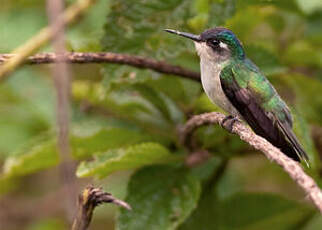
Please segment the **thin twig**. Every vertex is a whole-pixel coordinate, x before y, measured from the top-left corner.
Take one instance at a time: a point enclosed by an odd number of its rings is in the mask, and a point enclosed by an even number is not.
[[[190,168],[192,168],[200,165],[204,163],[209,160],[212,156],[207,150],[201,149],[202,150],[197,150],[190,153],[185,159],[185,165]]]
[[[79,0],[67,9],[63,14],[60,19],[56,22],[54,26],[44,27],[39,33],[34,36],[23,45],[12,52],[16,55],[8,61],[4,63],[4,64],[0,69],[0,81],[4,80],[8,77],[9,73],[13,71],[20,65],[21,65],[26,58],[35,52],[48,42],[56,34],[59,29],[61,25],[60,24],[66,25],[71,23],[89,8],[96,0]]]
[[[115,198],[109,193],[103,192],[101,188],[95,188],[91,186],[88,186],[82,193],[79,197],[78,206],[78,213],[74,221],[72,228],[72,230],[86,230],[90,224],[92,217],[94,209],[99,205],[105,203],[112,203],[121,207],[131,210],[131,209],[130,205],[123,201]]]
[[[299,163],[291,159],[284,154],[277,148],[270,143],[262,137],[258,136],[253,132],[246,126],[240,122],[235,122],[233,126],[232,133],[237,134],[240,138],[251,146],[260,151],[270,160],[273,161],[282,167],[289,175],[304,191],[313,203],[318,209],[322,214],[322,192],[316,183],[311,177],[306,174],[302,168]],[[181,131],[182,138],[185,143],[188,141],[193,131],[197,128],[204,125],[211,124],[220,124],[225,117],[226,116],[222,114],[217,112],[213,112],[194,116],[188,121]]]
[[[60,179],[63,185],[68,185],[67,189],[67,193],[64,197],[64,201],[67,218],[72,223],[75,207],[74,195],[76,192],[74,171],[72,164],[68,164],[68,162],[72,162],[70,155],[69,136],[69,113],[70,105],[69,101],[70,89],[70,76],[68,67],[66,63],[61,61],[64,59],[59,54],[65,53],[65,35],[64,22],[62,17],[58,16],[62,14],[64,8],[64,4],[63,0],[47,0],[47,12],[49,21],[52,28],[55,28],[56,32],[54,34],[52,41],[53,47],[56,54],[58,56],[52,70],[53,78],[57,96],[56,102],[57,136],[58,141],[57,145],[61,158],[61,163],[59,169]]]
[[[62,59],[66,62],[71,63],[85,64],[96,63],[107,63],[124,64],[136,67],[141,68],[151,69],[157,72],[168,74],[176,75],[197,81],[200,81],[200,73],[189,70],[179,66],[172,65],[162,61],[157,61],[153,59],[144,57],[125,54],[121,54],[108,52],[88,53],[72,52],[68,52],[61,55]],[[58,58],[55,53],[42,53],[32,56],[28,57],[25,61],[26,64],[47,64],[56,62]],[[16,56],[16,54],[0,54],[0,64],[5,61],[10,60]]]

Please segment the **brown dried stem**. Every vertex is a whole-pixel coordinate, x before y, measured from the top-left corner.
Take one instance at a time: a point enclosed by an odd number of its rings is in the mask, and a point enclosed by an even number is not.
[[[188,70],[179,66],[171,65],[165,62],[139,56],[130,55],[126,54],[122,54],[107,52],[90,53],[70,52],[65,53],[60,55],[62,61],[69,63],[85,64],[96,63],[107,63],[124,64],[140,68],[150,69],[160,73],[170,74],[179,76],[183,77],[197,81],[200,81],[200,73]],[[52,63],[57,62],[59,57],[54,53],[41,53],[33,56],[28,57],[25,61],[26,64],[48,64]],[[15,57],[17,54],[0,54],[0,64]]]
[[[306,174],[298,162],[296,162],[285,155],[277,148],[275,147],[265,139],[257,135],[241,122],[235,122],[233,126],[232,133],[237,134],[240,138],[251,146],[260,151],[270,160],[273,161],[283,168],[283,169],[304,191],[313,203],[318,209],[322,214],[322,192],[316,183],[311,177]],[[189,141],[190,137],[194,130],[201,126],[211,124],[220,124],[225,117],[226,116],[222,114],[217,112],[213,112],[194,116],[188,121],[181,131],[182,139],[186,144]]]
[[[79,195],[78,206],[78,211],[77,215],[74,220],[73,227],[72,225],[72,230],[86,230],[90,224],[92,217],[94,209],[99,205],[105,203],[112,203],[121,207],[131,210],[131,207],[125,202],[121,200],[119,200],[115,198],[109,193],[103,192],[101,188],[95,188],[91,186],[89,186]]]

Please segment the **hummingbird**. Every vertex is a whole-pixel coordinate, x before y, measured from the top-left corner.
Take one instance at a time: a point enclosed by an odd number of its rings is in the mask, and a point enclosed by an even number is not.
[[[200,58],[201,81],[204,90],[210,100],[229,114],[222,122],[222,126],[225,127],[231,131],[234,122],[240,119],[246,122],[256,134],[264,138],[276,147],[280,149],[284,154],[296,161],[304,160],[307,163],[309,159],[305,151],[299,142],[292,129],[293,121],[289,108],[279,95],[275,89],[259,69],[247,56],[241,42],[231,30],[220,27],[217,27],[207,30],[199,35],[167,29],[165,31],[190,39],[194,42],[196,50]],[[225,125],[228,120],[229,126]]]

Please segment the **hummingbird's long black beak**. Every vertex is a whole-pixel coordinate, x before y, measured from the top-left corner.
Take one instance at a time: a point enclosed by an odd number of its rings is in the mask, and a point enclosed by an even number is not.
[[[169,29],[165,29],[165,31],[171,33],[181,36],[185,37],[197,42],[200,42],[201,40],[200,36],[198,35],[193,34],[185,32],[181,32],[176,30]]]

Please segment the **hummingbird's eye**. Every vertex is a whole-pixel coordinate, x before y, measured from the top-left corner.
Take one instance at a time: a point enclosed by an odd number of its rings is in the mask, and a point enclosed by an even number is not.
[[[220,43],[220,41],[216,39],[214,39],[210,41],[210,44],[214,47],[218,47]]]

